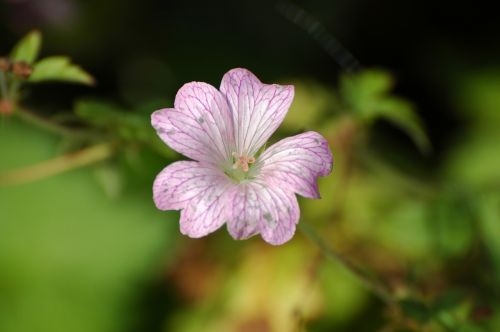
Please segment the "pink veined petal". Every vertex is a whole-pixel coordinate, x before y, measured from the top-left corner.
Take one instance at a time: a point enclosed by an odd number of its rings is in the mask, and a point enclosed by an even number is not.
[[[233,115],[234,129],[237,151],[238,153],[253,156],[258,150],[269,138],[282,122],[291,104],[294,94],[294,87],[290,85],[285,86],[274,84],[264,84],[260,82],[258,78],[249,71],[241,68],[237,68],[231,70],[225,74],[222,80],[220,90],[226,96]]]
[[[221,171],[211,166],[192,161],[180,161],[167,166],[157,177],[154,183],[153,188],[154,200],[157,207],[162,210],[181,209],[180,228],[182,233],[191,237],[200,237],[208,234],[220,228],[225,223],[225,194],[234,186]]]
[[[211,85],[200,82],[192,82],[184,85],[177,93],[173,109],[162,109],[152,113],[152,125],[156,130],[161,139],[173,149],[190,158],[199,161],[205,161],[219,163],[226,160],[230,160],[231,153],[234,148],[234,139],[233,120],[225,97]]]
[[[206,235],[220,228],[226,221],[225,210],[226,212],[227,192],[235,185],[227,182],[223,184],[221,183],[206,188],[206,190],[195,198],[191,200],[187,207],[181,211],[180,224],[181,233],[189,236],[193,238],[198,238]]]
[[[317,183],[317,176],[327,176],[332,171],[333,158],[326,139],[318,133],[310,131],[294,136],[283,139],[270,147],[260,156],[256,166],[260,169],[260,176],[267,180],[275,183],[281,187],[297,193],[305,197],[312,198],[320,198]]]
[[[270,244],[277,245],[285,243],[293,237],[300,214],[297,200],[294,194],[276,186],[271,186],[261,181],[251,181],[232,188],[228,196],[227,209],[227,228],[232,237],[236,239],[246,239],[256,234],[260,233],[263,239]]]
[[[171,164],[162,170],[156,178],[153,184],[153,195],[154,201],[158,209],[163,210],[178,210],[186,207],[190,200],[207,190],[207,188],[228,180],[223,173],[210,165],[204,165],[198,162],[190,161],[179,161]]]

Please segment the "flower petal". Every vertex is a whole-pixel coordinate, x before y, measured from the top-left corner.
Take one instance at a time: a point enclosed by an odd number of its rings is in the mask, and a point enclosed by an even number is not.
[[[152,114],[152,124],[161,139],[173,149],[190,158],[199,161],[206,161],[218,163],[224,160],[230,160],[231,153],[234,148],[234,135],[232,117],[225,97],[211,85],[200,82],[192,82],[184,85],[178,92],[175,99],[175,108],[158,110]]]
[[[274,84],[269,85],[261,83],[258,78],[249,71],[241,68],[231,70],[225,74],[222,80],[220,90],[226,96],[233,115],[236,145],[238,153],[253,156],[258,150],[269,138],[282,122],[291,104],[294,94],[294,88],[290,85],[285,86]]]
[[[288,192],[279,187],[271,186],[261,181],[254,181],[245,183],[231,189],[226,207],[228,213],[227,220],[228,231],[234,239],[246,239],[260,232],[262,237],[267,242],[274,245],[278,245],[286,242],[291,239],[295,232],[296,225],[298,221],[300,213],[297,201],[295,196],[292,192]]]
[[[153,186],[153,195],[154,201],[158,209],[163,210],[178,210],[186,207],[190,201],[201,193],[207,190],[207,187],[214,186],[220,183],[224,184],[227,180],[223,173],[210,165],[204,165],[198,162],[190,161],[179,161],[171,164],[162,170],[155,179]]]
[[[260,169],[260,173],[263,178],[273,181],[283,188],[288,188],[292,191],[309,198],[320,198],[317,183],[317,176],[327,176],[331,172],[333,163],[332,154],[329,148],[327,140],[317,132],[305,132],[305,133],[283,139],[270,147],[260,156],[256,166]]]
[[[204,165],[198,162],[190,161],[179,161],[167,166],[157,177],[153,186],[154,200],[157,207],[162,210],[182,209],[180,221],[181,232],[191,237],[200,237],[208,234],[214,231],[224,224],[225,220],[225,193],[234,186],[223,173],[210,165]]]
[[[189,236],[193,238],[198,238],[206,235],[220,228],[227,221],[225,211],[226,211],[227,193],[234,185],[234,184],[227,182],[220,182],[207,187],[201,193],[191,200],[186,208],[181,211],[180,224],[181,233]]]

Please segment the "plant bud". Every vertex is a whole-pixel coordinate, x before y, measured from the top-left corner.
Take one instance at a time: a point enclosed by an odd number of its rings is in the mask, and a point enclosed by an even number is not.
[[[0,100],[0,114],[3,115],[9,115],[13,113],[14,107],[12,101],[8,100]]]
[[[33,70],[32,66],[31,66],[27,63],[23,61],[18,61],[20,62],[14,62],[12,65],[12,71],[15,75],[24,79],[27,79],[31,74]]]
[[[5,72],[9,71],[11,67],[11,63],[9,59],[5,57],[0,57],[0,72]]]

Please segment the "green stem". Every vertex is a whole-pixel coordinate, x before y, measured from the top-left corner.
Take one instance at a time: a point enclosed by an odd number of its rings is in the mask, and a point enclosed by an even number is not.
[[[1,99],[8,99],[8,91],[6,79],[6,74],[5,76],[4,72],[0,71],[0,90],[2,98],[0,98]]]
[[[81,131],[77,131],[58,124],[53,122],[34,113],[28,110],[22,108],[18,108],[15,113],[17,115],[24,121],[31,124],[50,132],[63,136],[70,137],[83,137],[87,136],[87,133]]]
[[[39,180],[77,168],[90,165],[110,158],[114,152],[113,146],[109,143],[102,143],[81,150],[76,152],[69,153],[34,165],[23,168],[0,173],[0,186],[15,185]]]
[[[320,236],[314,231],[310,225],[302,221],[298,226],[303,233],[314,243],[318,246],[322,254],[327,258],[335,262],[343,267],[356,277],[365,288],[374,294],[387,304],[394,304],[396,300],[387,288],[386,286],[379,283],[374,280],[361,270],[341,255],[328,246]]]
[[[10,89],[9,93],[10,95],[9,99],[15,101],[13,102],[17,102],[19,91],[19,89],[21,85],[21,81],[11,75]]]

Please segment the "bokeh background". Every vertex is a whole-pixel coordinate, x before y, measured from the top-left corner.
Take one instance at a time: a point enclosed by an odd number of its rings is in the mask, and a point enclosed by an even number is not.
[[[39,117],[68,129],[65,135],[15,114],[0,116],[0,173],[33,165],[98,144],[113,142],[114,152],[104,160],[22,184],[0,186],[0,332],[223,331],[500,331],[500,19],[488,2],[322,0],[287,2],[264,1],[1,0],[0,5],[0,55],[8,55],[13,45],[30,30],[39,29],[43,36],[41,56],[68,55],[96,78],[96,86],[59,83],[23,84],[20,105]],[[157,212],[150,196],[153,177],[169,163],[182,158],[159,142],[148,122],[151,111],[172,105],[176,91],[185,81],[205,81],[217,86],[224,72],[235,67],[247,67],[265,82],[294,83],[297,95],[287,118],[273,140],[306,130],[317,130],[329,139],[335,161],[333,174],[320,180],[322,200],[301,200],[302,222],[317,232],[328,246],[351,263],[357,272],[325,257],[325,251],[299,231],[289,243],[275,248],[256,237],[246,241],[233,241],[223,229],[203,239],[192,240],[178,233],[178,212]],[[394,302],[385,303],[360,280],[358,274],[389,290]],[[346,52],[332,40],[332,35],[361,63],[359,69],[340,63]]]

